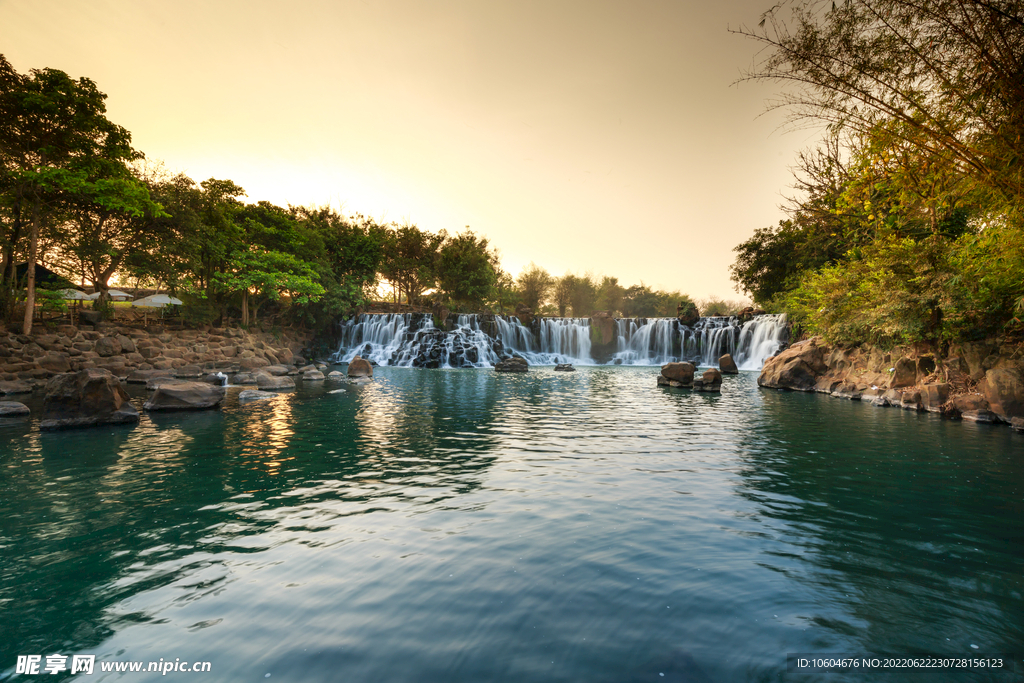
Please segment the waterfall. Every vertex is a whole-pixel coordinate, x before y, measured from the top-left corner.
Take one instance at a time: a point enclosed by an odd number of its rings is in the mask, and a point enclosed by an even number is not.
[[[435,327],[432,316],[424,313],[401,314],[364,314],[341,325],[339,348],[332,358],[338,362],[347,362],[359,355],[379,365],[438,368],[459,367],[491,367],[503,358],[519,354],[532,365],[551,365],[562,363],[593,365],[590,318],[538,318],[531,329],[512,316],[462,314],[448,318],[446,330]],[[620,319],[615,320],[615,351],[610,362],[614,364],[658,366],[670,362],[684,360],[703,366],[716,366],[721,355],[730,353],[741,370],[759,370],[767,358],[775,354],[788,339],[788,326],[784,315],[761,315],[742,325],[736,317],[701,318],[691,327],[680,324],[676,318]]]
[[[772,314],[759,316],[744,324],[739,334],[739,347],[734,359],[739,369],[744,370],[760,370],[766,360],[776,354],[789,337],[789,330],[785,314]]]

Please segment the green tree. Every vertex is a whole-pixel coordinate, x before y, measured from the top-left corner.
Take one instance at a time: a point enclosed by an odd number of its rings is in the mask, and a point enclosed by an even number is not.
[[[554,282],[550,274],[544,269],[531,262],[520,274],[517,279],[520,297],[525,305],[535,312],[540,310],[542,304],[546,301]]]
[[[278,301],[283,294],[288,295],[293,303],[301,305],[318,300],[324,293],[324,288],[317,282],[313,268],[290,254],[250,246],[245,249],[233,253],[229,259],[230,267],[214,275],[215,286],[228,293],[241,293],[242,324],[248,326],[250,322],[250,299],[256,300],[251,319],[255,323],[261,306],[268,301]]]
[[[478,308],[482,306],[484,301],[491,298],[497,271],[497,256],[488,249],[488,239],[475,235],[468,227],[465,231],[445,240],[439,251],[435,269],[438,289],[447,300]]]

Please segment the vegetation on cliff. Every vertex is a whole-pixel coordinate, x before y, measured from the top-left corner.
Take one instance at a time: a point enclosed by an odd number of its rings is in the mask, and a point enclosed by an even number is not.
[[[786,311],[798,324],[833,341],[866,341],[889,344],[926,340],[963,340],[999,334],[1021,334],[1024,315],[1024,28],[1024,9],[1019,2],[980,0],[941,0],[924,4],[910,0],[799,1],[781,3],[764,15],[758,29],[739,31],[767,47],[749,78],[794,85],[774,104],[791,112],[793,122],[825,125],[825,142],[800,156],[795,167],[797,198],[791,202],[788,219],[759,231],[737,247],[732,275],[739,288],[767,308]]]

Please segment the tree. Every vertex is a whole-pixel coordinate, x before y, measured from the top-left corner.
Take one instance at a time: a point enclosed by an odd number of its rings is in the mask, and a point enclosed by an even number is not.
[[[250,321],[250,297],[257,300],[252,315],[252,322],[256,321],[260,307],[267,301],[280,299],[282,294],[289,295],[293,303],[302,305],[319,299],[324,293],[324,288],[317,282],[312,267],[290,254],[250,246],[245,249],[235,252],[230,256],[230,269],[214,274],[214,285],[228,293],[241,292],[242,324],[247,326]]]
[[[464,232],[446,239],[439,251],[435,269],[438,288],[449,301],[456,301],[475,307],[482,306],[484,300],[490,298],[496,280],[497,264],[497,256],[488,249],[488,239],[476,236],[468,227]]]
[[[622,308],[623,297],[625,290],[618,282],[616,277],[603,276],[598,288],[596,308],[607,311],[613,314]]]
[[[531,262],[520,274],[517,279],[521,299],[525,305],[534,311],[538,311],[543,303],[547,300],[547,296],[553,285],[554,280],[546,270]]]
[[[404,293],[409,304],[415,304],[425,291],[436,284],[435,266],[439,250],[447,238],[445,231],[435,234],[422,231],[414,225],[406,224],[389,229],[381,271],[384,277],[396,286],[398,296]]]
[[[788,108],[794,121],[818,121],[834,129],[867,133],[881,122],[892,122],[894,132],[925,157],[943,157],[990,192],[1006,209],[1021,212],[1024,193],[1024,168],[1019,162],[1024,152],[1024,6],[1012,0],[848,0],[836,3],[831,0],[784,0],[763,15],[758,30],[739,30],[768,48],[747,78],[795,84],[798,88],[782,96],[774,105]],[[790,24],[782,14],[791,9]]]
[[[557,306],[559,317],[565,317],[566,309],[570,304],[571,298],[575,284],[576,277],[572,273],[567,273],[560,278],[555,279],[551,290],[553,303]]]
[[[23,333],[31,333],[35,296],[35,267],[41,230],[47,218],[48,202],[76,194],[90,195],[101,205],[110,198],[104,194],[112,187],[101,182],[125,163],[142,156],[130,147],[130,135],[127,130],[110,122],[105,115],[104,96],[88,78],[73,79],[61,71],[52,69],[32,70],[26,75],[18,74],[0,54],[0,164],[5,184],[13,189],[17,226],[13,232],[15,239],[20,239],[21,221],[29,220],[27,260],[26,303]]]

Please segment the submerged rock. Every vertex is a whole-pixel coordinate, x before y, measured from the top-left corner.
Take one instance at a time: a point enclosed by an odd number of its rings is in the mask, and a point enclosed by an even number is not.
[[[43,418],[39,428],[48,430],[83,427],[108,424],[138,423],[139,415],[119,381],[107,369],[89,368],[77,372],[55,376],[47,382],[43,408]]]
[[[558,364],[554,367],[554,371],[559,372],[575,372],[576,370],[573,365],[568,363]]]
[[[239,393],[238,398],[239,401],[259,400],[260,399],[271,398],[281,395],[269,391],[253,390],[244,390]]]
[[[223,386],[214,386],[205,382],[184,382],[186,383],[170,384],[159,387],[150,399],[144,404],[144,408],[149,411],[172,410],[200,410],[213,408],[219,405],[224,398],[225,390]]]
[[[30,410],[28,407],[21,403],[13,401],[0,401],[0,417],[16,417],[25,416],[30,414]]]
[[[500,361],[494,366],[494,370],[498,372],[505,372],[524,373],[528,371],[529,365],[525,358],[518,356],[513,356],[515,357]]]
[[[303,380],[308,381],[321,381],[325,379],[324,375],[321,371],[314,369],[312,370],[306,370],[303,374]]]
[[[339,381],[345,378],[344,372],[336,371],[332,371],[327,375],[326,379],[335,381]]]

